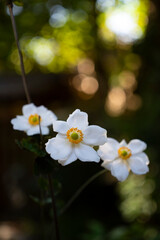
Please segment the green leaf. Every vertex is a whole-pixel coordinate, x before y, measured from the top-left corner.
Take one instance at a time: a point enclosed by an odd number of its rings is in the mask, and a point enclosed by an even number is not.
[[[22,0],[13,0],[13,3],[18,6],[23,6],[24,5]]]
[[[38,156],[42,157],[46,155],[47,154],[45,150],[41,148],[39,141],[40,143],[40,140],[36,138],[29,137],[27,138],[23,138],[22,140],[18,140],[16,139],[15,141],[18,146],[22,149],[28,150],[28,151],[32,152]]]

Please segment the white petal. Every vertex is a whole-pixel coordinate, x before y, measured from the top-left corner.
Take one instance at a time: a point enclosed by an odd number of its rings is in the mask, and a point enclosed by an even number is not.
[[[67,139],[66,133],[65,135],[60,133],[59,132],[56,136],[56,138],[62,138],[68,140],[66,141],[70,141]]]
[[[47,112],[39,114],[40,115],[42,119],[41,124],[43,126],[47,126],[51,125],[56,121],[57,117],[53,112],[48,110]]]
[[[106,160],[100,165],[103,167],[111,171],[111,167],[113,162],[113,160]]]
[[[40,134],[39,125],[35,126],[32,127],[31,125],[30,130],[29,128],[26,132],[28,136],[31,136],[36,134]]]
[[[80,130],[84,130],[88,125],[88,114],[84,112],[82,112],[79,109],[75,110],[71,115],[70,113],[68,120],[67,118],[67,122],[70,127],[71,129],[71,127],[78,128]]]
[[[134,154],[139,153],[145,150],[147,146],[146,143],[140,140],[136,139],[132,140],[131,140],[127,146],[131,151],[133,155]]]
[[[22,111],[24,116],[28,117],[32,114],[38,113],[37,112],[37,107],[32,103],[30,104],[24,105],[22,109]]]
[[[36,107],[37,109],[37,114],[39,115],[46,114],[48,110],[45,106],[41,105],[42,106]]]
[[[96,151],[91,147],[81,143],[78,143],[80,144],[76,144],[79,146],[75,146],[75,153],[78,159],[84,162],[90,162],[94,161],[95,162],[99,162],[100,160],[100,159]]]
[[[126,147],[127,145],[126,141],[124,139],[120,142],[119,147],[119,148],[122,147]]]
[[[48,127],[45,127],[41,126],[42,135],[45,135],[49,134],[49,130]]]
[[[98,151],[97,151],[99,156],[100,156],[102,160],[113,160],[118,157],[118,154],[119,144],[115,139],[109,138],[108,138],[106,143],[104,145],[100,146]]]
[[[58,132],[62,134],[66,134],[69,129],[68,123],[64,121],[55,121],[53,125],[53,130],[56,132]]]
[[[120,159],[117,159],[119,160],[115,160],[112,164],[111,169],[111,174],[115,177],[120,181],[122,181],[126,180],[129,174],[129,172],[127,164],[125,163],[126,162]]]
[[[149,170],[149,169],[145,162],[141,158],[132,156],[132,158],[131,156],[129,160],[128,158],[128,162],[131,169],[133,173],[140,175],[143,174],[147,173]]]
[[[143,151],[142,153],[137,153],[139,154],[132,155],[132,158],[137,157],[141,158],[148,166],[149,162],[149,159],[147,155],[147,153],[146,155]]]
[[[30,126],[27,120],[24,116],[17,116],[17,117],[11,120],[12,126],[13,124],[13,129],[23,131],[25,131],[30,128]]]
[[[58,160],[59,163],[63,166],[65,166],[77,160],[77,158],[74,152],[72,152],[70,156],[69,155],[68,159],[64,160]]]
[[[104,145],[102,144],[106,143],[107,139],[107,131],[104,129],[100,127],[95,125],[90,125],[92,126],[89,126],[85,129],[83,133],[84,133],[83,143],[84,142],[86,144],[95,146],[98,145]]]
[[[46,143],[46,150],[51,156],[54,160],[66,160],[68,158],[72,151],[72,147],[71,143],[64,138],[56,137],[51,139]]]

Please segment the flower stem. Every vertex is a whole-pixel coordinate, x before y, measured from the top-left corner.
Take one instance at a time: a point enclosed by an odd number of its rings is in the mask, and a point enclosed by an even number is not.
[[[50,190],[52,201],[53,214],[54,218],[54,223],[56,238],[56,240],[60,240],[59,228],[58,221],[57,212],[56,208],[55,201],[54,189],[52,181],[52,177],[49,173],[48,175],[48,179]],[[43,144],[43,137],[41,128],[40,119],[40,115],[39,117],[39,121],[40,137],[40,144],[41,148]]]
[[[60,214],[63,214],[71,205],[74,201],[87,186],[98,177],[107,171],[108,170],[104,169],[103,170],[95,174],[91,177],[82,185],[81,186],[70,199],[65,206],[61,209]]]
[[[19,43],[17,30],[16,27],[15,19],[13,13],[13,5],[12,0],[7,0],[7,4],[10,14],[12,26],[15,39],[17,47],[20,60],[21,73],[23,84],[24,89],[26,97],[28,103],[32,102],[31,101],[28,89],[25,73],[23,58]]]
[[[58,220],[56,207],[55,202],[54,189],[52,181],[52,178],[50,174],[48,174],[48,178],[50,189],[52,200],[52,205],[54,217],[55,229],[56,236],[56,240],[60,240],[59,229]]]

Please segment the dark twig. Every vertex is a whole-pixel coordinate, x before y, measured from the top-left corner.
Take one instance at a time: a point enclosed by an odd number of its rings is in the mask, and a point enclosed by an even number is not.
[[[28,89],[25,73],[23,58],[19,43],[17,30],[16,27],[15,19],[13,13],[13,7],[12,0],[7,0],[7,5],[9,9],[12,25],[13,30],[16,43],[19,55],[20,60],[21,72],[23,84],[26,97],[28,103],[32,102],[31,101]]]

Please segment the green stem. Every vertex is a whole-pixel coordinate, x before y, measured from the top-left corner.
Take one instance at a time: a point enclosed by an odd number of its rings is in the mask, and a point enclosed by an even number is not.
[[[38,118],[39,120],[38,125],[39,123],[40,136],[40,147],[43,148],[43,138],[41,126],[40,120],[41,122],[41,116],[39,114]]]
[[[104,169],[103,170],[97,173],[90,178],[82,185],[81,186],[70,199],[67,203],[62,209],[60,212],[60,214],[63,214],[71,205],[74,201],[87,186],[98,177],[103,174],[108,170]]]
[[[56,240],[60,240],[59,227],[57,213],[55,201],[54,188],[52,181],[52,178],[50,174],[48,174],[48,179],[50,190],[52,201],[52,207],[53,211],[54,223],[56,238]],[[39,122],[40,136],[41,140],[40,138],[40,145],[42,148],[43,144],[43,137],[41,128],[40,119],[40,115],[39,117]]]
[[[23,58],[19,43],[17,30],[16,27],[15,19],[13,13],[13,7],[12,0],[8,0],[7,3],[7,5],[9,9],[11,20],[13,31],[17,47],[20,60],[21,73],[22,77],[23,85],[26,97],[28,103],[32,102],[31,101],[28,89],[25,73]]]

